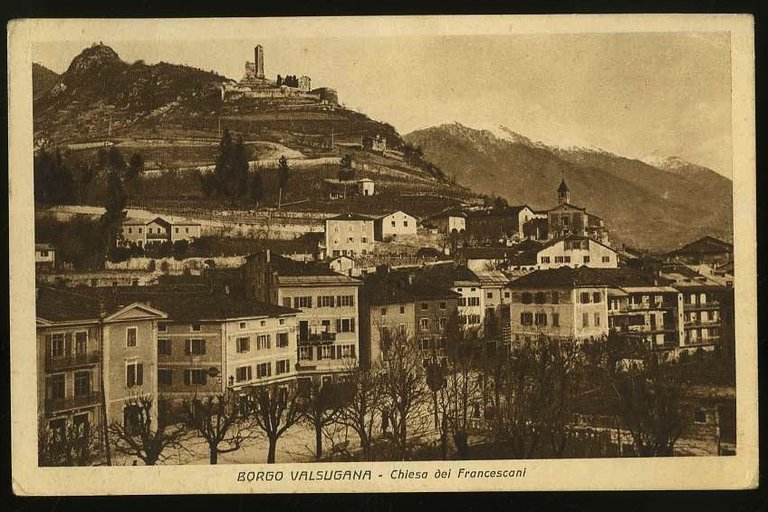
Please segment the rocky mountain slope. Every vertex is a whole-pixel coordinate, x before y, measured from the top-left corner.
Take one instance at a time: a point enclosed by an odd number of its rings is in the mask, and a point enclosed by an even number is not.
[[[37,98],[51,89],[59,80],[59,74],[38,63],[33,63],[32,68],[33,98]]]
[[[707,233],[727,240],[732,239],[732,183],[712,170],[675,160],[664,166],[659,167],[599,150],[578,148],[564,149],[547,146],[505,129],[505,137],[501,138],[486,130],[476,130],[454,123],[412,132],[404,137],[407,142],[422,148],[425,156],[442,168],[446,175],[479,192],[504,196],[511,204],[528,204],[535,209],[545,209],[556,205],[556,188],[564,176],[572,192],[572,202],[604,218],[614,240],[635,246],[655,250],[671,249]]]
[[[248,101],[225,103],[221,97],[221,84],[234,81],[218,74],[186,66],[161,63],[149,65],[141,61],[125,63],[111,47],[96,43],[75,57],[67,70],[50,87],[40,73],[34,73],[35,88],[43,92],[33,101],[35,139],[56,144],[100,140],[107,138],[138,138],[171,139],[218,137],[221,128],[227,127],[247,138],[280,142],[318,143],[314,139],[332,133],[341,139],[347,130],[353,132],[357,141],[363,133],[386,136],[391,145],[401,144],[401,138],[391,126],[370,119],[363,114],[342,108],[320,108],[310,103],[299,108],[278,102]]]

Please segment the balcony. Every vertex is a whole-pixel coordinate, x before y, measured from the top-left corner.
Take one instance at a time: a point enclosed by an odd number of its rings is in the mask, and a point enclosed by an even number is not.
[[[720,305],[719,301],[710,301],[712,302],[700,303],[684,303],[684,310],[689,311],[705,310],[714,309],[719,309]]]
[[[100,351],[90,351],[82,353],[57,356],[47,355],[46,360],[46,371],[50,372],[74,367],[91,365],[99,363],[100,359]]]
[[[677,307],[676,303],[670,302],[656,302],[652,303],[627,304],[626,310],[629,311],[657,310],[664,309],[674,309]]]
[[[101,394],[97,392],[93,392],[87,395],[75,396],[57,399],[45,399],[45,409],[47,414],[73,409],[97,406],[101,403]]]
[[[705,338],[698,338],[695,340],[686,339],[685,346],[701,346],[717,344],[720,340],[720,336],[710,336]]]
[[[298,341],[299,345],[303,345],[314,344],[312,345],[320,344],[333,343],[336,339],[336,332],[322,332],[320,333],[310,333],[303,337],[299,336]]]

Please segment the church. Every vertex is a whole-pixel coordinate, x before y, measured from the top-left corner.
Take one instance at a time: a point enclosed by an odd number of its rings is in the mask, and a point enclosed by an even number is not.
[[[575,205],[571,203],[571,192],[563,177],[557,191],[558,205],[546,211],[547,217],[547,239],[560,238],[569,234],[588,237],[604,244],[608,243],[607,231],[601,218],[595,215],[587,213],[586,209]]]

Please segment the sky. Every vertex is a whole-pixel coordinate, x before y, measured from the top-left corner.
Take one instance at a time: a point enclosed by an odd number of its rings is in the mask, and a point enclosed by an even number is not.
[[[732,177],[731,79],[730,42],[727,32],[645,32],[641,33],[570,33],[448,36],[414,36],[276,37],[231,40],[117,41],[104,40],[128,63],[141,59],[148,63],[163,61],[211,70],[233,79],[241,79],[245,60],[253,60],[253,45],[264,45],[266,76],[273,78],[278,74],[310,75],[313,87],[326,86],[337,89],[341,103],[394,126],[401,134],[435,125],[454,122],[499,133],[500,124],[535,141],[562,147],[579,146],[599,148],[632,158],[646,159],[676,156]],[[33,60],[55,71],[64,72],[73,58],[89,43],[81,40],[38,43],[33,49]]]

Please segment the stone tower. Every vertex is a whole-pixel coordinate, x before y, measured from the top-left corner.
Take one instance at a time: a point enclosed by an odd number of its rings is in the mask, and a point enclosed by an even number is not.
[[[264,70],[264,54],[262,45],[258,45],[254,48],[255,58],[254,62],[255,68],[255,74],[256,78],[261,79],[265,79]]]
[[[563,177],[560,185],[558,188],[558,198],[559,204],[570,204],[571,198],[570,191]]]

